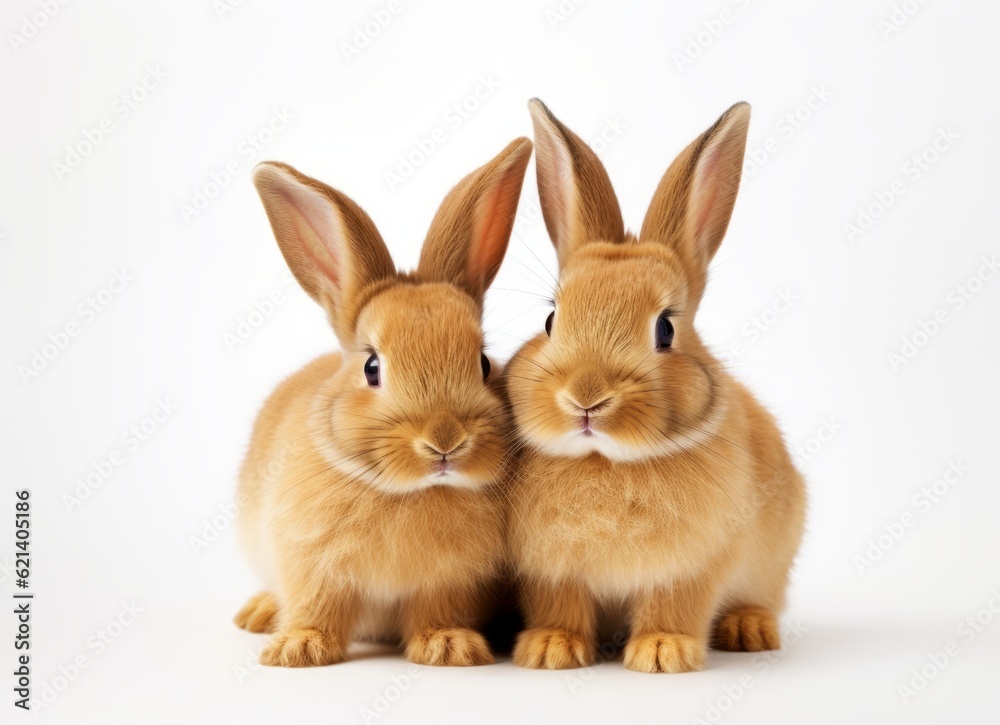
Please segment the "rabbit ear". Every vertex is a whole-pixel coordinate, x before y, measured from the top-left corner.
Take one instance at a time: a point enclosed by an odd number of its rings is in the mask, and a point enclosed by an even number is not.
[[[449,282],[461,288],[481,304],[486,291],[498,272],[507,249],[515,218],[523,180],[532,149],[531,141],[525,137],[512,142],[494,159],[462,179],[445,198],[433,219],[422,249],[417,272],[422,279]]]
[[[589,241],[623,242],[626,236],[619,204],[606,170],[592,149],[557,119],[539,99],[531,99],[529,106],[534,128],[538,188],[543,215],[549,235],[556,249],[560,264],[563,265],[573,249]]]
[[[368,215],[351,199],[322,183],[302,174],[290,166],[276,162],[262,162],[253,169],[252,178],[264,206],[278,244],[289,267],[304,290],[325,308],[336,333],[342,341],[352,340],[357,316],[364,303],[363,291],[366,286],[397,274],[394,265],[382,238]]]
[[[751,107],[742,101],[728,109],[717,122],[694,141],[674,160],[660,181],[641,228],[640,241],[657,241],[670,245],[680,254],[692,277],[701,280],[696,286],[702,288],[709,263],[719,247],[729,223],[740,183]]]

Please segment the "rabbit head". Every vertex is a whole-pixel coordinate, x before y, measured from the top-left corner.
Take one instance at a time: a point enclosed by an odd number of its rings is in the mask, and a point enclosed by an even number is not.
[[[523,137],[509,144],[495,159],[467,176],[448,194],[434,218],[425,241],[417,269],[410,273],[398,272],[379,233],[369,216],[348,196],[281,163],[265,162],[254,168],[253,178],[282,253],[300,286],[324,308],[343,350],[340,368],[312,406],[314,442],[331,465],[369,485],[391,492],[404,492],[437,485],[478,488],[493,481],[504,457],[505,412],[494,383],[497,376],[484,352],[481,322],[484,295],[499,269],[508,244],[524,174],[533,145]]]
[[[706,438],[722,415],[727,394],[719,365],[700,340],[692,323],[704,290],[709,263],[719,247],[730,219],[740,181],[750,110],[746,103],[735,104],[680,154],[662,177],[638,235],[626,232],[619,205],[605,169],[593,151],[536,99],[529,104],[534,126],[538,186],[545,224],[558,255],[560,271],[552,313],[546,323],[546,332],[528,342],[507,366],[508,389],[518,433],[526,443],[549,455],[577,458],[597,453],[611,460],[635,461],[673,453]]]

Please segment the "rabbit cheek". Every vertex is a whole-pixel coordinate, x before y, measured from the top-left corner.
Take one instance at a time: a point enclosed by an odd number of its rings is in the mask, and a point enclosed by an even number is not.
[[[641,404],[654,411],[659,419],[658,426],[666,432],[688,430],[694,427],[702,427],[712,416],[719,403],[718,386],[710,367],[695,356],[673,353],[664,368],[662,375],[656,385],[657,390],[640,395]]]

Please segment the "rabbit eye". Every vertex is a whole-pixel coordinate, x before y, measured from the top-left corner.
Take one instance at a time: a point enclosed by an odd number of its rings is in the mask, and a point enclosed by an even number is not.
[[[667,313],[663,313],[658,318],[656,324],[656,345],[659,350],[671,348],[674,336],[674,328]]]
[[[554,318],[554,311],[547,316],[545,323],[545,331],[548,336],[551,336],[551,332]]]
[[[378,356],[373,353],[366,361],[364,365],[364,375],[369,386],[377,388],[380,384],[380,362]]]
[[[485,354],[481,354],[481,365],[483,374],[483,378],[484,382],[487,380],[490,373],[491,367],[490,361]]]

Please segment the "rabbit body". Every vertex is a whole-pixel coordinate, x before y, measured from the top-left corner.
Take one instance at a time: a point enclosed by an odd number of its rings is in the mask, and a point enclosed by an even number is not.
[[[402,642],[409,660],[420,664],[475,665],[493,661],[480,629],[504,562],[505,526],[501,472],[509,426],[495,372],[483,352],[482,299],[505,253],[531,144],[523,138],[455,186],[434,218],[416,272],[398,273],[369,217],[347,197],[281,163],[257,166],[254,178],[283,253],[301,286],[325,308],[344,351],[320,357],[279,385],[260,412],[240,478],[241,515],[238,520],[242,543],[267,588],[237,614],[236,623],[249,630],[274,633],[261,655],[262,664],[288,666],[324,665],[344,660],[352,639]]]
[[[677,159],[664,176],[639,235],[626,232],[608,176],[594,153],[538,101],[532,103],[542,211],[561,264],[553,311],[544,333],[529,341],[509,362],[505,375],[521,452],[511,494],[509,549],[520,583],[528,628],[519,637],[513,659],[521,666],[553,669],[588,665],[598,652],[623,646],[625,666],[645,672],[680,672],[703,668],[708,642],[725,649],[762,650],[780,646],[777,617],[784,605],[788,573],[803,531],[805,491],[771,415],[712,356],[699,339],[693,319],[703,293],[708,265],[724,234],[738,187],[749,109],[736,105]]]

